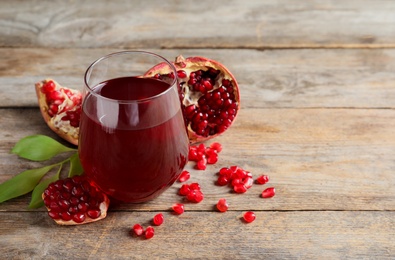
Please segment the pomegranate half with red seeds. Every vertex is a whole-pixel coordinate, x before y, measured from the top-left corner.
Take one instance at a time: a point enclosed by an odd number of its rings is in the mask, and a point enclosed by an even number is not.
[[[98,188],[91,184],[85,176],[74,176],[74,177],[56,181],[48,185],[42,195],[44,203],[48,211],[48,215],[58,224],[63,225],[75,225],[88,223],[100,220],[106,217],[109,201],[108,197],[98,189]]]
[[[45,121],[50,128],[61,137],[67,141],[75,145],[78,145],[79,124],[81,111],[82,95],[80,91],[60,86],[56,81],[50,79],[46,79],[35,84],[35,88],[41,113]]]
[[[177,70],[180,97],[185,120],[187,125],[189,137],[191,143],[200,142],[210,139],[225,132],[231,126],[235,119],[240,106],[240,98],[238,85],[236,79],[226,67],[217,61],[202,57],[190,57],[185,59],[179,55],[174,63]],[[147,72],[144,76],[163,80],[175,78],[173,74],[165,64],[158,64]]]

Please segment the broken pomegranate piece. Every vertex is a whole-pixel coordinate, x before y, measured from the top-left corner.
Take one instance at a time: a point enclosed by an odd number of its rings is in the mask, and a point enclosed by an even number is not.
[[[51,79],[46,79],[35,84],[35,88],[41,113],[45,121],[50,128],[61,137],[67,141],[75,145],[78,145],[79,124],[81,111],[82,95],[80,91],[63,87],[55,81]]]
[[[226,67],[217,61],[202,57],[194,57],[184,58],[178,55],[174,64],[177,70],[180,97],[185,120],[187,125],[189,138],[191,143],[200,142],[213,138],[225,132],[232,124],[235,119],[240,106],[240,98],[238,85],[236,79]],[[174,75],[165,64],[158,64],[147,72],[144,76],[159,79],[164,81],[174,79]]]
[[[64,225],[72,225],[83,224],[97,221],[106,217],[109,201],[108,197],[97,188],[91,184],[85,176],[74,176],[74,177],[56,181],[48,185],[48,187],[43,192],[42,197],[45,205],[48,210],[48,214],[57,224]]]

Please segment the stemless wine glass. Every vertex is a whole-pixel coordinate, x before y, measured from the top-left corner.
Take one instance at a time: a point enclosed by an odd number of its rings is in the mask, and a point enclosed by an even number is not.
[[[142,51],[124,51],[107,55],[97,60],[88,67],[85,76],[84,100],[82,107],[79,140],[79,154],[82,165],[87,176],[104,192],[119,201],[135,203],[148,201],[158,196],[175,182],[186,164],[189,144],[177,88],[177,74],[173,65],[162,57],[153,53]],[[144,75],[153,67],[159,64],[170,73],[158,80]]]

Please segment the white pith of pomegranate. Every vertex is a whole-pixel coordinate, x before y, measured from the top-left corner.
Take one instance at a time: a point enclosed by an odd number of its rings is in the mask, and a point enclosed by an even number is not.
[[[91,184],[85,176],[75,176],[74,177],[56,181],[48,185],[42,195],[44,203],[48,211],[48,215],[58,224],[63,225],[73,225],[84,224],[97,221],[106,217],[108,207],[110,202],[106,194],[102,193],[99,189]]]
[[[78,145],[78,140],[80,117],[81,112],[82,96],[80,91],[60,86],[54,79],[46,79],[35,84],[36,92],[41,113],[48,126],[61,137],[74,145]]]
[[[240,98],[238,85],[236,79],[225,66],[218,62],[204,57],[190,57],[185,59],[179,55],[173,65],[177,68],[177,73],[179,88],[179,93],[182,104],[183,111],[188,130],[189,138],[192,143],[201,142],[215,137],[225,132],[231,126],[235,119],[240,106]],[[173,74],[165,64],[159,64],[147,72],[144,76],[156,78],[163,80],[175,78]]]

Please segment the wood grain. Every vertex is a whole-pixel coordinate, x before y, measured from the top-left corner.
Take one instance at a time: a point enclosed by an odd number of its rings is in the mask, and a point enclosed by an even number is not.
[[[77,259],[147,259],[148,254],[150,259],[286,259],[342,259],[355,258],[391,259],[394,255],[395,218],[393,212],[330,212],[256,212],[257,218],[253,223],[247,224],[240,219],[243,211],[229,211],[225,213],[211,212],[186,212],[179,217],[164,211],[165,221],[163,225],[155,228],[155,237],[149,240],[129,236],[129,231],[132,225],[139,223],[145,226],[151,225],[149,221],[157,212],[152,212],[122,212],[110,213],[106,219],[96,223],[75,227],[64,227],[58,226],[42,212],[19,213],[9,212],[0,214],[0,220],[3,224],[0,228],[2,255],[5,259],[23,259],[27,258],[54,259],[72,258]],[[29,243],[25,242],[29,237]]]
[[[253,108],[323,108],[394,108],[395,92],[395,53],[395,49],[365,50],[330,50],[326,49],[314,50],[309,49],[301,50],[275,50],[267,51],[245,50],[211,50],[177,49],[175,50],[151,50],[171,59],[180,54],[186,56],[205,56],[219,61],[226,65],[238,80],[240,86],[242,107]],[[81,89],[83,85],[83,77],[86,69],[91,62],[104,55],[120,49],[51,49],[29,48],[0,48],[0,56],[3,60],[0,64],[0,107],[27,107],[37,106],[36,96],[34,92],[34,83],[48,77],[52,77],[64,86]]]
[[[197,4],[192,1],[154,1],[146,2],[125,0],[113,2],[103,1],[23,1],[3,0],[0,4],[0,46],[5,47],[11,46],[20,47],[38,46],[43,47],[67,47],[90,48],[94,47],[139,48],[276,48],[378,48],[395,46],[394,14],[395,4],[392,0],[369,0],[362,1],[347,0],[340,3],[334,0],[312,1],[296,1],[288,0],[277,2],[250,1],[246,2],[234,0],[223,3],[204,0]]]
[[[250,208],[256,210],[395,210],[395,204],[395,160],[395,136],[393,132],[395,125],[395,110],[387,109],[243,109],[240,113],[234,125],[227,133],[216,140],[223,144],[224,150],[220,155],[220,160],[216,165],[208,167],[206,171],[194,170],[193,162],[188,164],[187,169],[191,171],[192,177],[191,182],[197,181],[202,185],[205,196],[205,202],[190,206],[197,210],[211,210],[220,197],[227,197],[237,210],[246,210]],[[38,167],[36,163],[29,163],[9,153],[13,145],[21,138],[28,135],[41,133],[55,136],[42,121],[38,109],[1,109],[0,114],[0,121],[10,123],[0,125],[0,155],[2,159],[0,166],[0,183],[29,167]],[[256,184],[243,197],[233,193],[228,187],[219,187],[215,185],[216,173],[219,169],[232,165],[237,165],[252,172],[255,178],[264,173],[268,174],[271,178],[269,185],[262,186]],[[183,201],[177,194],[178,188],[182,185],[178,183],[157,199],[149,203],[138,205],[118,205],[113,210],[167,210],[176,201]],[[30,196],[26,196],[0,205],[0,210],[25,211]],[[268,200],[260,198],[260,192],[270,185],[277,188],[278,196]]]

